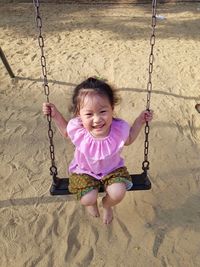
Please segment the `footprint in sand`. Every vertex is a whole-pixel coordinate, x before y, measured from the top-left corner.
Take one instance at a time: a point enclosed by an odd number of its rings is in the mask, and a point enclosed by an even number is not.
[[[18,238],[19,235],[17,230],[18,226],[18,225],[12,217],[8,222],[6,226],[4,227],[3,232],[3,237],[7,244],[7,248],[9,249],[9,253],[10,253],[14,254],[17,249],[18,245],[17,242],[15,242]]]

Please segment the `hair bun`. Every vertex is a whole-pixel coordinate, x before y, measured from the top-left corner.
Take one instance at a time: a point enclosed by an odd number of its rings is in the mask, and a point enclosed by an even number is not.
[[[103,78],[104,77],[96,76],[96,75],[88,78],[89,83],[90,81],[93,82],[98,81],[107,82],[107,79]]]
[[[86,80],[89,82],[95,82],[100,79],[97,79],[97,77],[90,77]]]

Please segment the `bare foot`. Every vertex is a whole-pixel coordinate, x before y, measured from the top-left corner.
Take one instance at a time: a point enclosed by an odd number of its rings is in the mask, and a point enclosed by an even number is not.
[[[94,217],[99,217],[100,216],[98,208],[97,203],[95,204],[90,206],[86,206],[86,208],[90,215],[92,215]]]
[[[107,208],[104,208],[103,215],[103,223],[106,224],[110,224],[112,222],[113,218],[113,211],[111,207]]]

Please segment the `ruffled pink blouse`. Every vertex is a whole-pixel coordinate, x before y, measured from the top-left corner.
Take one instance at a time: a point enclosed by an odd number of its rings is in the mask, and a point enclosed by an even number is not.
[[[118,119],[113,119],[109,135],[104,138],[97,139],[90,134],[83,126],[80,118],[76,117],[69,121],[66,129],[69,136],[72,142],[75,146],[75,151],[74,158],[69,166],[69,173],[85,173],[90,175],[99,180],[104,176],[108,174],[116,169],[124,166],[124,161],[120,154],[125,143],[129,135],[130,126],[124,120]]]

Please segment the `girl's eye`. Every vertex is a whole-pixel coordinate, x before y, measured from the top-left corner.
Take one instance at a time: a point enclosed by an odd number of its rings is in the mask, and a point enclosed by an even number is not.
[[[106,111],[107,110],[103,110],[99,113],[105,113]]]
[[[91,114],[93,113],[87,113],[84,115],[89,116],[93,115]]]

